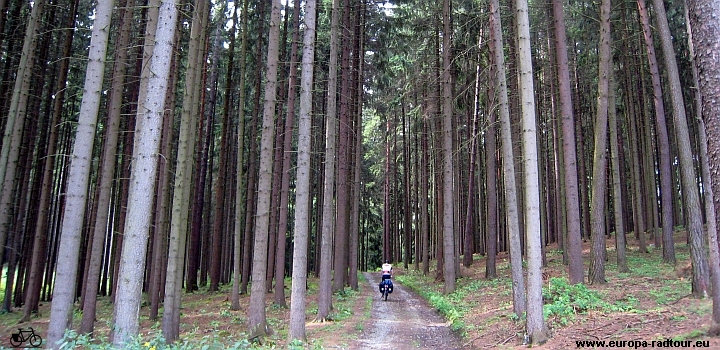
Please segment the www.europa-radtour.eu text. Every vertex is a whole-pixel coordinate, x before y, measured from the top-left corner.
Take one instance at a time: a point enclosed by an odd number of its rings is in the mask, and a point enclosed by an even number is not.
[[[680,340],[667,339],[663,340],[654,340],[650,341],[640,340],[616,340],[608,341],[596,340],[576,341],[577,348],[633,348],[631,349],[645,348],[709,348],[711,343],[707,340]]]

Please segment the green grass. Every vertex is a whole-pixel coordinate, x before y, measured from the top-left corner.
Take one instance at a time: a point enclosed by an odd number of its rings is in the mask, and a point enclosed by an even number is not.
[[[463,336],[467,333],[467,326],[463,320],[464,316],[473,304],[464,300],[468,293],[477,292],[482,286],[475,283],[457,283],[455,292],[445,295],[436,288],[428,288],[428,285],[427,276],[423,276],[419,273],[410,271],[408,273],[397,277],[397,280],[404,285],[409,287],[426,299],[450,324],[451,329],[455,332]],[[482,280],[476,280],[472,282],[484,281]]]

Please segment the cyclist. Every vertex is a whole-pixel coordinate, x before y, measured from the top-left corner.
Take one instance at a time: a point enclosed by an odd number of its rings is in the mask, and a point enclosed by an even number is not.
[[[389,260],[385,260],[385,261],[381,268],[382,272],[382,281],[384,281],[387,279],[391,279],[392,275],[392,264],[389,263]]]

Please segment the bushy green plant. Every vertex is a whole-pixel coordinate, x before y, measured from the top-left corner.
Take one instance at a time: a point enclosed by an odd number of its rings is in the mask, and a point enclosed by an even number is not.
[[[590,310],[597,310],[610,308],[610,304],[601,299],[600,295],[596,292],[587,288],[584,284],[577,284],[571,285],[566,278],[562,278],[552,277],[548,287],[543,288],[543,296],[545,304],[543,310],[545,318],[554,319],[562,325],[564,325],[573,320],[576,314],[585,313]]]

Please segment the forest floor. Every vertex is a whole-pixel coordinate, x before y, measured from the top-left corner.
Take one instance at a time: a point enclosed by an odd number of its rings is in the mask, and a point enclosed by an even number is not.
[[[317,309],[317,278],[310,279],[308,285],[307,332],[308,344],[301,348],[287,343],[288,308],[271,305],[272,295],[268,293],[267,319],[274,333],[261,344],[249,345],[256,348],[363,349],[383,348],[404,349],[447,349],[524,348],[524,320],[513,315],[509,259],[506,254],[499,254],[496,261],[498,278],[485,280],[485,257],[477,256],[469,268],[462,267],[455,294],[442,295],[443,283],[434,280],[434,270],[426,277],[414,270],[414,264],[405,270],[401,263],[394,267],[395,290],[387,301],[382,301],[377,290],[378,272],[360,275],[360,287],[358,291],[347,289],[333,297],[333,309],[328,322],[314,322]],[[634,239],[630,236],[628,255],[629,273],[617,273],[614,240],[608,240],[607,285],[570,286],[562,276],[568,275],[560,252],[553,246],[547,246],[547,264],[544,270],[544,293],[546,318],[551,337],[542,349],[565,349],[578,347],[576,341],[614,341],[646,341],[649,349],[652,341],[690,341],[690,347],[707,345],[711,348],[720,348],[720,339],[705,335],[711,323],[711,299],[695,299],[691,297],[689,252],[684,232],[676,232],[676,250],[678,261],[675,266],[662,263],[662,251],[650,245],[648,254],[639,253]],[[241,295],[241,311],[230,311],[229,285],[219,292],[202,291],[183,295],[182,303],[180,348],[246,348],[246,314],[249,298]],[[42,303],[39,314],[29,322],[20,324],[21,310],[0,315],[0,347],[10,347],[10,336],[20,328],[34,327],[35,333],[45,338],[49,319],[49,303]],[[100,297],[94,340],[76,340],[77,345],[92,345],[107,344],[112,316],[112,305],[108,297]],[[159,335],[160,319],[153,321],[148,319],[149,307],[145,302],[141,310],[141,338],[137,339],[135,348],[162,348]],[[589,242],[585,242],[584,258],[589,259]],[[81,311],[76,311],[74,325],[79,325]],[[625,348],[635,348],[634,344],[626,344]],[[289,289],[285,290],[289,304]],[[438,311],[444,318],[438,318]]]

